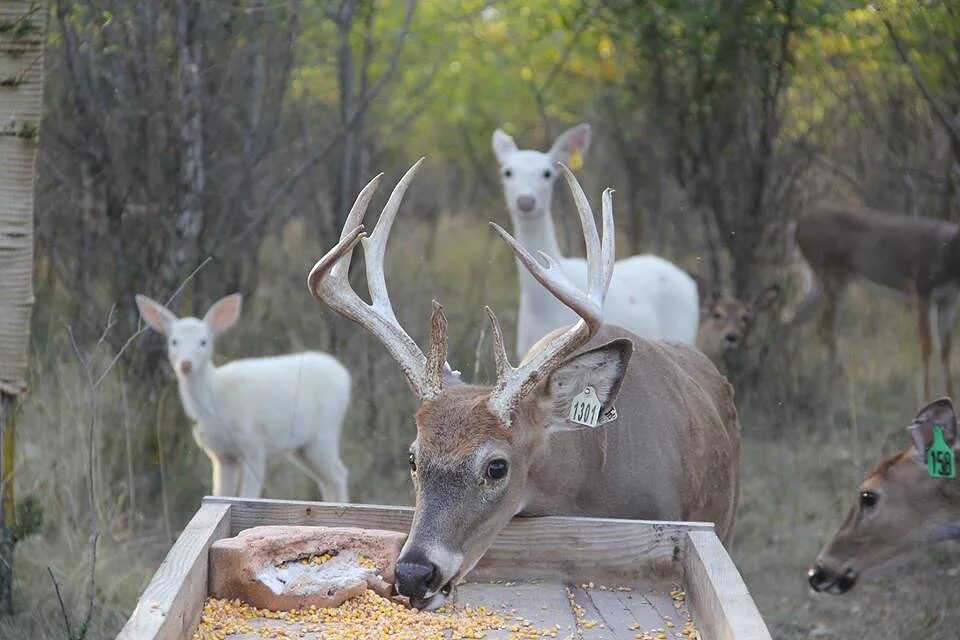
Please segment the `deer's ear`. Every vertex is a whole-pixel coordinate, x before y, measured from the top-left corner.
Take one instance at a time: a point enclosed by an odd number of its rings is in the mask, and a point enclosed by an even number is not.
[[[222,333],[235,325],[239,319],[241,310],[242,300],[242,295],[238,293],[229,295],[215,302],[207,312],[204,317],[204,321],[213,333],[214,335]]]
[[[703,278],[696,273],[687,272],[690,277],[696,284],[699,302],[702,308],[708,310],[716,301],[718,295],[715,289]]]
[[[779,285],[773,284],[757,292],[753,297],[751,304],[754,309],[761,310],[766,308],[774,304],[781,294],[781,289]]]
[[[492,148],[496,156],[499,163],[504,164],[507,155],[518,150],[518,148],[512,137],[499,128],[494,131],[492,139]]]
[[[915,453],[919,454],[921,461],[925,456],[927,450],[933,441],[933,426],[940,426],[942,430],[945,441],[955,449],[960,449],[960,440],[958,440],[958,429],[957,420],[954,408],[950,399],[944,397],[922,408],[908,429],[914,444]]]
[[[546,384],[545,391],[551,404],[553,417],[549,429],[558,430],[582,428],[568,419],[574,398],[580,394],[589,386],[595,390],[596,397],[602,404],[601,416],[606,414],[614,404],[632,354],[633,344],[629,339],[617,339],[597,348],[574,356],[551,375]]]
[[[161,334],[166,335],[171,324],[177,319],[175,315],[163,305],[144,295],[137,294],[135,300],[141,315],[146,323],[152,328]]]
[[[555,162],[561,162],[565,164],[569,164],[571,156],[577,151],[581,155],[586,155],[590,143],[591,131],[590,125],[586,123],[581,123],[567,130],[558,137],[554,143],[549,153],[551,159]]]

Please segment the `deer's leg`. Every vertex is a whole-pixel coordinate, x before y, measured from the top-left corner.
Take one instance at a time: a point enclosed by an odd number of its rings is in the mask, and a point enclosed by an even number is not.
[[[930,298],[922,295],[918,297],[918,330],[919,334],[922,365],[923,387],[923,401],[925,402],[930,399],[929,366],[932,349],[932,344],[930,328]]]
[[[215,496],[232,496],[237,494],[239,480],[241,470],[239,460],[233,457],[216,455],[208,452],[212,462],[213,468],[213,479],[212,494]]]
[[[950,365],[952,331],[955,324],[960,303],[960,290],[952,290],[947,294],[941,296],[936,300],[937,312],[937,329],[943,378],[943,382],[947,396],[952,397],[953,386]]]
[[[294,458],[300,467],[317,483],[324,501],[337,502],[343,503],[348,502],[348,471],[339,456],[336,443],[315,441],[294,452]]]
[[[253,453],[248,455],[244,455],[240,461],[240,465],[242,469],[242,475],[239,493],[239,497],[250,498],[256,498],[260,497],[264,480],[266,463],[265,456],[259,453]]]

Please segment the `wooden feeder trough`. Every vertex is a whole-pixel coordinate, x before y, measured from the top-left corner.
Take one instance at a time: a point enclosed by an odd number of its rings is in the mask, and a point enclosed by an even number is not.
[[[513,518],[457,591],[457,601],[511,611],[535,627],[559,629],[556,638],[632,640],[647,633],[652,638],[698,640],[770,640],[770,635],[738,571],[709,523],[648,521],[565,517]],[[208,591],[208,550],[216,540],[234,536],[245,529],[262,525],[304,525],[367,528],[408,533],[414,512],[411,508],[207,497],[161,564],[118,637],[123,640],[189,640],[197,628]],[[290,627],[289,636],[306,640],[330,637]],[[487,632],[486,638],[515,638],[508,629]],[[234,633],[227,640],[259,637]]]

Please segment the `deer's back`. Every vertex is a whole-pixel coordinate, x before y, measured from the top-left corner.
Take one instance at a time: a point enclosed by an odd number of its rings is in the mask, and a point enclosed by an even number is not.
[[[535,499],[529,503],[529,513],[677,520],[716,521],[721,539],[728,539],[739,495],[740,429],[731,387],[708,358],[687,344],[641,338],[621,328],[607,325],[584,347],[585,351],[620,337],[628,337],[634,342],[634,352],[615,404],[619,418],[598,428],[556,433],[549,438],[531,470]]]
[[[935,287],[942,271],[943,260],[948,252],[948,246],[957,232],[957,226],[946,222],[862,208],[835,206],[823,206],[809,210],[797,222],[796,235],[797,244],[805,259],[814,269],[822,273],[829,272],[847,278],[858,275],[878,284],[907,292],[926,286]]]

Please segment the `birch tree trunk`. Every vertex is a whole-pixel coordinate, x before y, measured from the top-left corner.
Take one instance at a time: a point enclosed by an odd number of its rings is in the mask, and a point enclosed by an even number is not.
[[[7,0],[0,5],[0,144],[0,504],[0,609],[12,614],[12,593],[14,526],[14,417],[16,397],[25,389],[27,373],[27,353],[33,292],[32,288],[34,176],[43,93],[43,56],[46,10],[43,2],[32,0]]]

